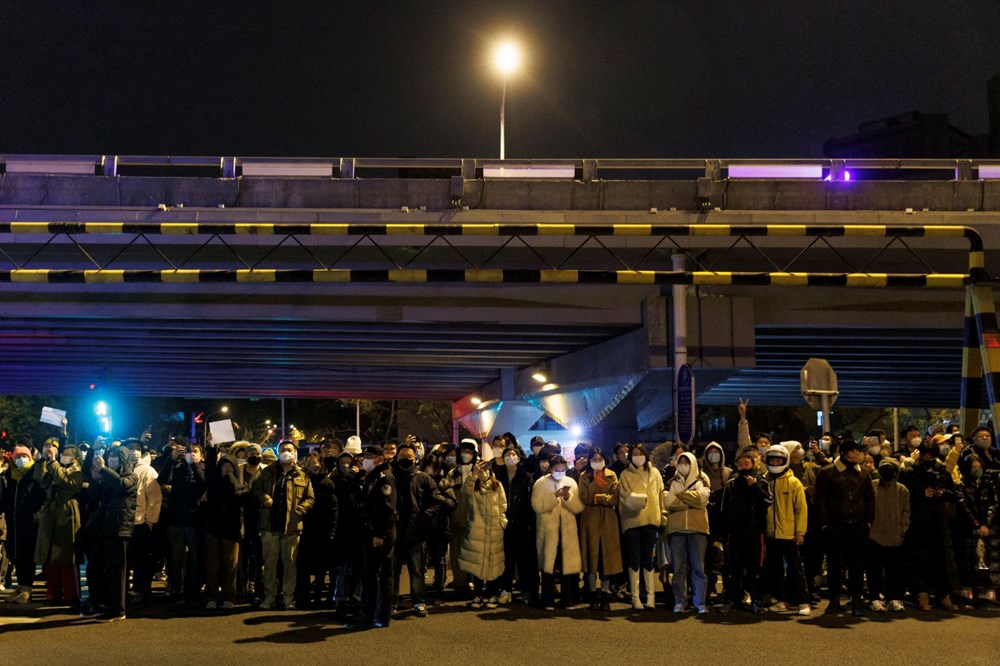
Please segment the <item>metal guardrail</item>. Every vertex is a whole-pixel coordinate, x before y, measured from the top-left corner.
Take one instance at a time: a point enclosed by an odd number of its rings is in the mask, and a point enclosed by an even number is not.
[[[953,180],[973,180],[980,177],[980,169],[987,169],[989,178],[1000,178],[1000,159],[885,159],[771,158],[764,159],[744,158],[673,159],[647,158],[501,159],[493,158],[400,158],[344,157],[179,156],[163,155],[42,155],[0,154],[0,168],[25,173],[74,173],[81,175],[92,166],[92,175],[117,176],[122,167],[192,169],[218,169],[218,177],[238,177],[245,167],[286,169],[286,175],[295,175],[295,169],[328,169],[332,177],[353,178],[358,170],[448,170],[469,179],[478,177],[484,168],[508,168],[572,166],[584,180],[596,180],[601,173],[628,171],[694,171],[714,180],[721,179],[725,170],[735,166],[819,166],[831,180],[844,180],[844,171],[933,171],[954,173]],[[79,171],[67,171],[70,165]]]

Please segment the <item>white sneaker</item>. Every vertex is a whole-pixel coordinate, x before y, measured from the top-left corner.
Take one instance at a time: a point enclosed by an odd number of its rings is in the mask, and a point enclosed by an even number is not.
[[[787,603],[782,601],[778,601],[768,608],[770,612],[785,612],[789,609]]]
[[[512,596],[510,591],[504,590],[500,594],[498,598],[499,604],[504,605],[510,603]]]
[[[260,604],[259,609],[262,610],[271,610],[274,606],[275,601],[272,599],[266,599]]]
[[[230,601],[226,601],[221,604],[221,608],[226,610],[230,610],[234,608],[234,604]]]
[[[810,616],[812,609],[809,603],[801,604],[797,612],[798,616]]]
[[[890,600],[888,607],[889,611],[896,612],[904,612],[905,608],[902,602],[898,600]]]
[[[874,600],[871,605],[871,611],[876,612],[885,612],[887,609],[886,605],[883,601],[879,600]]]
[[[749,592],[744,592],[743,598],[742,601],[743,606],[748,607],[752,604],[752,600],[751,596]]]
[[[207,602],[205,606],[206,610],[213,610],[217,609],[217,605],[216,601],[212,600],[211,600]]]

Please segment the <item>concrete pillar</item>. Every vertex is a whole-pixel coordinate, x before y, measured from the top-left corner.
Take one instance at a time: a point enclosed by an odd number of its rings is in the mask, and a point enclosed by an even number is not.
[[[674,386],[676,387],[678,374],[680,367],[688,362],[687,349],[687,322],[686,289],[685,285],[674,285],[670,288],[672,292],[673,356],[673,366]],[[682,272],[686,270],[686,256],[681,253],[675,253],[672,257],[672,267],[674,271]],[[676,392],[674,390],[674,441],[680,441],[677,426],[677,415]]]

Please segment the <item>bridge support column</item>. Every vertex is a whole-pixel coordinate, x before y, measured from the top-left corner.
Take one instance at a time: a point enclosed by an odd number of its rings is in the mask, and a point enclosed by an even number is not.
[[[962,431],[968,434],[979,425],[983,378],[985,382],[987,399],[992,411],[995,427],[1000,413],[1000,337],[992,289],[989,285],[975,284],[967,287],[965,322],[965,339],[963,351],[963,379],[961,399],[961,411]]]

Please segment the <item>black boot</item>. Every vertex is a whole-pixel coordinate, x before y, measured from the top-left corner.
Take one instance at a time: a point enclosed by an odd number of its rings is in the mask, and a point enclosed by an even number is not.
[[[602,590],[599,597],[599,610],[603,612],[610,612],[611,610],[609,599],[607,594]]]

